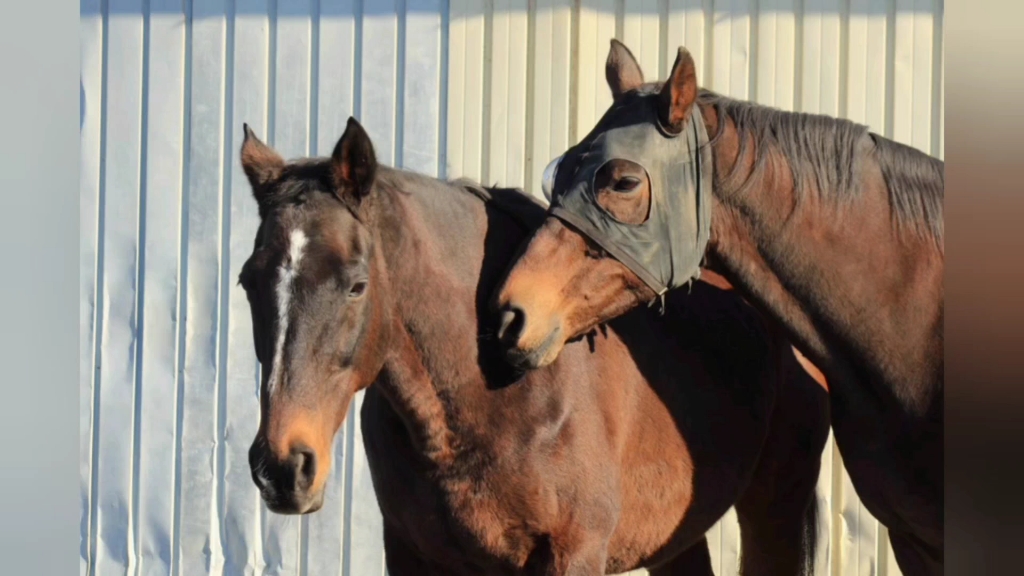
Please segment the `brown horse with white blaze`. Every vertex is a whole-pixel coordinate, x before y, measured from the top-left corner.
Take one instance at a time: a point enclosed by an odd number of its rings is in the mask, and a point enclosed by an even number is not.
[[[527,373],[510,371],[495,340],[487,304],[518,247],[543,220],[545,210],[518,191],[447,182],[377,165],[370,138],[352,119],[331,156],[287,162],[247,130],[240,156],[260,209],[261,221],[252,253],[238,277],[251,303],[255,347],[262,369],[260,427],[249,454],[253,479],[269,509],[279,513],[312,513],[322,505],[333,442],[355,392],[365,389],[361,431],[383,520],[387,570],[394,576],[497,574],[592,575],[649,567],[654,575],[713,574],[704,533],[734,505],[741,525],[745,576],[808,573],[816,537],[814,492],[828,428],[827,395],[802,369],[784,340],[775,340],[753,309],[732,293],[703,285],[688,299],[671,299],[664,318],[643,309],[609,323],[605,331],[566,345],[558,361]]]
[[[784,331],[829,381],[832,428],[844,462],[864,506],[887,527],[897,561],[905,574],[941,574],[943,559],[943,162],[870,132],[862,125],[830,117],[781,111],[698,89],[694,60],[682,47],[667,82],[649,84],[627,47],[613,40],[605,70],[614,103],[588,135],[550,165],[545,185],[553,204],[548,217],[516,261],[494,299],[503,322],[499,333],[509,358],[526,369],[549,364],[561,354],[564,342],[692,280],[704,269],[715,271]]]

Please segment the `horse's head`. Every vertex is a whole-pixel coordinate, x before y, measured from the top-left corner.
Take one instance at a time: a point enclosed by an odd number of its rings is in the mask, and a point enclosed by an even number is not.
[[[246,126],[240,158],[259,207],[261,221],[251,257],[244,264],[238,279],[250,302],[255,351],[262,368],[260,426],[249,453],[252,477],[269,509],[279,513],[310,513],[320,508],[331,465],[332,443],[355,393],[372,383],[383,362],[387,323],[386,291],[374,235],[370,226],[376,159],[367,133],[351,118],[330,159],[306,159],[287,163]]]
[[[708,236],[709,218],[700,187],[710,193],[709,170],[698,154],[706,135],[698,112],[692,114],[697,92],[694,61],[687,51],[681,47],[669,79],[663,85],[645,84],[639,64],[625,46],[613,40],[606,66],[606,76],[614,102],[588,136],[550,164],[544,175],[544,192],[552,204],[549,214],[508,274],[496,297],[501,323],[499,334],[510,362],[526,368],[545,366],[557,357],[565,342],[689,280],[696,273]]]

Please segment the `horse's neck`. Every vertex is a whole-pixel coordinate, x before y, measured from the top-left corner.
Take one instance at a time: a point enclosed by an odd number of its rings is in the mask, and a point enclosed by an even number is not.
[[[887,343],[879,346],[866,331],[899,330],[898,324],[916,324],[904,315],[914,304],[906,300],[920,287],[911,282],[932,283],[930,269],[917,274],[903,273],[900,267],[918,261],[911,252],[918,248],[895,236],[890,223],[887,193],[877,171],[859,170],[873,180],[859,182],[858,196],[845,203],[807,193],[797,200],[793,179],[785,158],[779,150],[757,150],[740,157],[739,135],[731,121],[722,123],[713,110],[705,110],[710,133],[726,130],[714,145],[716,180],[709,258],[710,267],[722,273],[763,310],[783,325],[806,355],[836,381],[867,377],[890,391],[909,411],[923,410],[929,394],[919,382],[930,377],[899,365],[898,358],[930,344],[931,334],[920,333],[901,338],[896,333],[883,335]],[[758,182],[746,181],[753,169],[753,159],[759,154],[774,154]],[[881,366],[881,373],[853,374],[852,366]]]
[[[404,204],[399,210],[389,211],[394,221],[383,223],[395,231],[383,248],[392,292],[390,349],[378,382],[385,396],[407,428],[415,449],[434,464],[443,465],[454,457],[454,427],[465,429],[465,422],[453,422],[457,416],[451,409],[452,398],[465,401],[477,393],[471,384],[479,380],[475,361],[477,333],[473,287],[459,278],[461,271],[453,270],[452,254],[444,253],[430,224],[432,218],[425,216],[412,198],[395,200]],[[466,218],[449,221],[450,227],[473,226],[474,219],[470,213]],[[464,246],[471,253],[475,246]],[[460,198],[452,198],[458,206]]]
[[[451,462],[454,456],[454,438],[445,408],[440,398],[436,380],[430,373],[415,342],[408,332],[396,322],[389,342],[390,350],[377,382],[385,396],[403,423],[415,450],[427,460],[438,466],[442,466]]]
[[[780,182],[780,176],[773,167],[767,171],[764,186],[748,186],[740,199],[737,182],[743,183],[753,168],[753,160],[756,155],[747,153],[744,166],[738,167],[740,146],[739,136],[731,122],[718,118],[715,108],[707,107],[704,112],[709,133],[718,135],[713,150],[716,188],[713,200],[711,235],[709,246],[709,268],[721,273],[771,315],[780,320],[804,350],[813,357],[815,362],[826,363],[830,361],[828,348],[814,328],[813,324],[801,305],[784,287],[776,271],[765,259],[762,250],[763,245],[772,241],[749,217],[748,211],[752,208],[761,214],[771,212],[768,206],[784,204],[778,200],[788,193],[792,202],[792,189],[787,189],[790,182]]]

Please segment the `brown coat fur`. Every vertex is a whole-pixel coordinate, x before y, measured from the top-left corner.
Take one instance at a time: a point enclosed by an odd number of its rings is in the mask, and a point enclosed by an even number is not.
[[[494,200],[486,204],[462,187],[378,166],[368,186],[346,182],[336,163],[373,161],[369,140],[353,120],[332,159],[288,164],[271,191],[258,195],[265,218],[243,281],[252,301],[258,351],[276,340],[273,303],[257,295],[274,291],[274,263],[286,261],[288,230],[301,229],[310,239],[296,275],[294,306],[277,391],[261,395],[263,420],[251,454],[256,484],[281,512],[312,512],[324,496],[312,493],[329,471],[325,453],[354,392],[368,385],[362,411],[363,437],[383,518],[388,569],[393,576],[436,574],[597,574],[650,566],[659,574],[711,574],[704,533],[734,504],[743,530],[745,574],[797,574],[813,557],[814,490],[828,426],[826,394],[801,368],[785,341],[773,338],[753,310],[734,294],[704,284],[688,299],[674,299],[666,316],[640,309],[567,346],[556,363],[521,375],[503,363],[487,309],[490,297],[520,242],[545,213],[517,191],[491,190]],[[363,276],[369,279],[365,295],[349,288]],[[264,375],[273,371],[264,352]]]
[[[678,132],[692,114],[701,114],[709,134],[714,166],[711,233],[706,255],[707,268],[719,273],[801,348],[802,363],[828,379],[834,437],[858,494],[871,513],[887,526],[897,560],[905,574],[941,574],[943,559],[943,162],[869,132],[866,127],[835,118],[786,112],[697,90],[694,59],[682,47],[667,81],[648,85],[628,48],[613,41],[606,71],[616,101],[590,134],[562,156],[552,193],[570,187],[583,150],[607,129],[629,122],[631,108],[654,106],[664,129]],[[654,293],[624,265],[594,249],[594,242],[554,217],[549,217],[514,264],[497,296],[508,357],[525,367],[544,366],[558,356],[562,342],[654,298]],[[595,201],[620,220],[640,223],[652,196],[642,165],[614,158],[607,179],[596,183]]]

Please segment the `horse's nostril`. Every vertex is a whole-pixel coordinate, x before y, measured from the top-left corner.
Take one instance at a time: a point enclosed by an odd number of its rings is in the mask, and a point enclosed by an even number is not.
[[[515,318],[514,312],[508,309],[501,312],[499,329],[497,334],[500,339],[504,339],[509,328]]]
[[[525,323],[525,314],[522,309],[512,305],[506,305],[501,313],[500,320],[500,325],[497,333],[499,340],[510,346],[515,345],[519,339]]]
[[[307,448],[292,449],[291,461],[294,468],[296,489],[304,491],[309,489],[312,485],[316,475],[316,457],[315,452]]]
[[[262,473],[265,467],[260,443],[256,440],[249,449],[248,457],[252,479],[258,490],[263,491],[266,487],[266,481]]]
[[[258,490],[263,491],[266,487],[264,480],[260,475],[257,469],[251,469],[251,476],[254,483]]]

